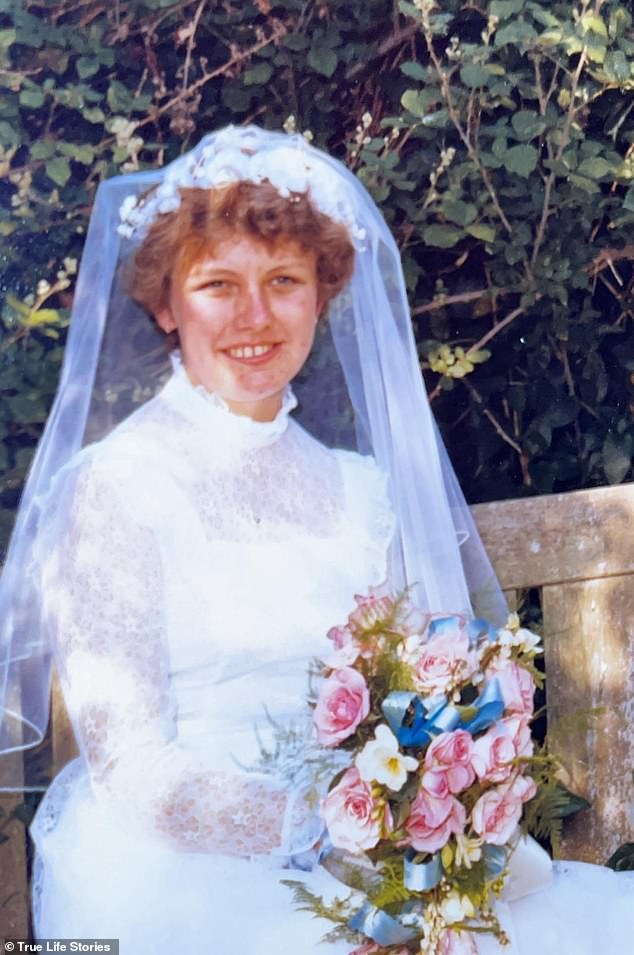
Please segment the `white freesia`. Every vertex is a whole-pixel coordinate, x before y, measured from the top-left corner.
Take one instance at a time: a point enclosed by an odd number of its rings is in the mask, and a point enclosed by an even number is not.
[[[527,653],[536,653],[541,652],[541,640],[539,636],[528,629],[519,627],[515,629],[508,627],[498,630],[497,639],[504,651],[514,647],[519,649]]]
[[[464,921],[467,918],[472,918],[476,912],[470,899],[465,895],[461,895],[455,890],[449,893],[443,900],[440,905],[440,912],[445,923],[449,925]]]
[[[375,781],[385,785],[395,792],[400,790],[406,781],[408,772],[415,770],[418,766],[418,762],[415,758],[403,755],[400,751],[398,742],[395,736],[384,723],[377,727],[374,740],[368,741],[356,758],[355,762],[360,776],[366,782]]]
[[[526,652],[541,653],[541,640],[539,636],[528,629],[520,628],[517,632],[517,636],[521,638],[520,648]]]
[[[455,857],[457,866],[462,867],[471,868],[473,863],[479,861],[482,855],[482,850],[483,840],[479,837],[470,838],[462,834],[456,834],[456,844]]]

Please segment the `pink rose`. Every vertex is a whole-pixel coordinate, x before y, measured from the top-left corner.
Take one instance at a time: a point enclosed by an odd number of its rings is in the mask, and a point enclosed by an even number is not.
[[[337,626],[330,629],[326,636],[333,641],[335,648],[335,652],[325,659],[326,665],[334,669],[347,666],[352,666],[356,661],[359,655],[360,648],[348,627]]]
[[[496,845],[504,845],[509,841],[520,820],[522,811],[522,800],[518,792],[513,790],[513,787],[506,784],[491,789],[484,793],[477,801],[473,809],[472,822],[474,830],[482,837],[485,842]]]
[[[532,756],[534,747],[529,724],[527,717],[520,715],[515,715],[503,718],[500,722],[507,727],[511,736],[515,750],[516,758]]]
[[[440,798],[436,797],[422,787],[413,801],[406,823],[406,827],[412,847],[421,852],[433,852],[443,847],[447,842],[451,834],[463,833],[466,819],[465,809],[457,799],[450,795]]]
[[[370,588],[368,596],[357,595],[353,596],[358,607],[348,616],[348,626],[352,633],[364,633],[393,615],[395,607],[395,598],[388,593],[382,592],[383,587]]]
[[[476,668],[475,656],[469,648],[469,639],[467,633],[456,626],[456,629],[431,637],[422,647],[419,656],[414,666],[414,675],[420,691],[430,695],[446,692],[452,686],[469,678]]]
[[[530,717],[533,713],[534,706],[533,701],[535,686],[533,678],[527,670],[513,661],[505,660],[495,662],[487,671],[487,677],[497,677],[504,702],[506,711]]]
[[[514,768],[514,761],[519,758],[532,755],[533,745],[527,718],[519,716],[511,716],[500,720],[474,743],[473,765],[480,780],[490,782],[503,782],[510,776]]]
[[[438,955],[477,955],[477,949],[470,933],[460,932],[450,929],[445,929],[441,935],[439,944]]]
[[[475,779],[475,773],[471,763],[473,748],[473,741],[470,733],[464,730],[442,733],[433,740],[427,750],[424,763],[426,769],[435,772],[442,771],[446,777],[449,793],[458,793],[469,787]]]
[[[537,791],[537,787],[535,782],[531,777],[524,775],[519,775],[510,786],[513,792],[522,802],[526,802],[532,799],[535,795]]]
[[[392,818],[387,804],[383,813],[377,812],[379,805],[372,795],[371,787],[361,779],[356,768],[352,767],[346,771],[339,782],[322,801],[320,813],[327,827],[330,838],[334,846],[354,853],[373,848],[381,838],[382,829],[392,829]]]
[[[450,791],[448,781],[447,774],[441,771],[428,770],[423,773],[421,781],[421,787],[430,795],[437,799],[445,799],[450,795]]]
[[[490,782],[502,782],[509,778],[513,770],[513,761],[516,756],[516,752],[511,732],[503,720],[491,726],[489,730],[474,742],[473,765],[480,780]]]
[[[370,707],[369,691],[362,675],[350,667],[345,667],[334,672],[322,683],[313,717],[319,741],[325,746],[334,746],[354,733],[359,724],[367,717]]]

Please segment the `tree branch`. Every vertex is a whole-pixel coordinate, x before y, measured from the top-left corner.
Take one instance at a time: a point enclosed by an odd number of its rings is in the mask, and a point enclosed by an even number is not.
[[[449,305],[474,301],[491,295],[491,290],[487,288],[483,289],[460,293],[441,297],[423,305],[417,307],[411,311],[412,317],[439,310]],[[499,290],[503,292],[507,290]]]
[[[200,0],[193,19],[189,27],[189,34],[185,61],[183,75],[182,91],[186,91],[189,75],[189,71],[191,63],[192,54],[195,43],[195,38],[202,13],[208,0]]]
[[[464,129],[460,120],[460,116],[453,99],[448,78],[433,47],[433,40],[429,33],[423,30],[428,52],[440,81],[443,96],[445,100],[450,118],[456,130],[466,149],[470,159],[476,167],[493,203],[499,218],[508,234],[512,236],[512,228],[500,204],[489,173],[482,165],[468,134]]]
[[[262,49],[282,38],[288,31],[286,27],[278,21],[270,35],[263,38],[255,44],[247,49],[236,52],[222,65],[211,71],[206,73],[189,87],[182,90],[161,106],[152,111],[146,118],[137,123],[137,129],[156,121],[158,117],[169,111],[185,99],[214,79],[229,72],[236,66],[247,60]]]
[[[528,460],[521,447],[505,430],[490,410],[485,406],[483,398],[473,385],[466,379],[462,379],[462,382],[467,388],[484,415],[490,422],[502,440],[515,450],[519,458],[523,476],[523,482],[525,486],[531,486],[532,482],[528,468]]]
[[[494,337],[518,317],[525,312],[525,308],[520,305],[508,314],[505,318],[498,322],[477,342],[469,348],[465,355],[466,359],[471,354],[483,348]]]
[[[600,250],[586,269],[591,276],[595,276],[600,272],[606,268],[612,269],[612,264],[616,261],[625,259],[634,260],[634,244],[624,246],[622,249],[605,248]]]
[[[558,163],[562,158],[564,152],[570,141],[570,133],[573,120],[576,114],[575,104],[575,97],[586,60],[587,54],[585,46],[580,55],[578,64],[571,81],[570,96],[570,102],[562,130],[561,139],[553,163]],[[531,270],[534,270],[545,236],[548,220],[550,216],[550,200],[552,191],[557,175],[556,168],[551,168],[545,183],[542,211],[537,231],[530,263]]]
[[[415,35],[418,30],[418,24],[415,23],[396,31],[380,43],[376,49],[373,59],[388,53],[394,48],[409,40]],[[351,79],[367,68],[368,60],[355,64],[347,70],[345,75],[346,79]]]

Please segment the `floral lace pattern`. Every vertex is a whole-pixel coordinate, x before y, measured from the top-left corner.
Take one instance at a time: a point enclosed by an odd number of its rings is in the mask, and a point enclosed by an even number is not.
[[[310,801],[284,781],[239,769],[227,748],[244,746],[253,735],[252,718],[265,702],[285,716],[299,705],[306,686],[301,676],[310,657],[328,648],[325,631],[348,607],[352,592],[383,580],[392,522],[382,476],[372,461],[347,452],[328,451],[291,420],[274,428],[271,441],[245,432],[230,412],[207,401],[177,375],[163,392],[104,441],[83,451],[57,491],[59,520],[52,519],[42,558],[47,617],[53,630],[61,682],[95,797],[131,820],[131,825],[179,850],[242,856],[300,853],[314,844],[321,827]],[[312,588],[317,563],[323,595],[323,570],[332,578],[332,597],[316,608]],[[288,690],[290,672],[298,675]]]

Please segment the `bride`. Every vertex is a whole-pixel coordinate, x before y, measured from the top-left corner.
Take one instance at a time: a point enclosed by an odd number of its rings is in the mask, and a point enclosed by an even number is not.
[[[249,127],[221,131],[163,170],[120,177],[101,185],[88,234],[59,394],[27,487],[4,579],[4,750],[35,743],[45,729],[51,649],[81,753],[53,782],[35,818],[34,932],[38,938],[119,938],[123,955],[149,955],[171,951],[220,955],[351,952],[349,942],[320,943],[331,925],[295,908],[283,878],[299,879],[328,899],[343,889],[316,862],[321,829],[311,785],[299,775],[292,784],[261,765],[272,722],[298,726],[305,719],[308,664],[328,651],[327,630],[346,619],[355,595],[388,578],[393,589],[412,584],[418,603],[431,611],[479,613],[502,623],[504,603],[436,433],[421,383],[397,249],[377,209],[352,174],[302,140]],[[583,955],[632,952],[632,883],[584,864],[549,864],[530,894],[499,904],[514,955]],[[465,940],[462,951],[496,955],[497,942]],[[163,337],[172,348],[166,369]]]

